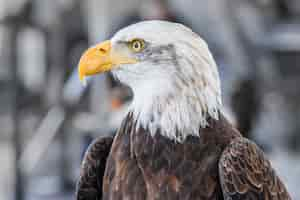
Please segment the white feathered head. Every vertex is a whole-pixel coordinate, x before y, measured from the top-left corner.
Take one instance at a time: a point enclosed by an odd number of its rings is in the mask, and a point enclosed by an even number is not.
[[[207,126],[207,117],[218,119],[219,110],[221,106],[221,95],[220,82],[217,67],[205,41],[190,29],[180,24],[163,21],[145,21],[127,27],[116,33],[111,40],[99,44],[87,50],[83,55],[79,64],[79,74],[81,81],[87,76],[107,71],[111,71],[115,77],[125,84],[132,88],[134,96],[133,102],[131,108],[138,122],[138,128],[141,126],[149,130],[153,136],[159,128],[161,134],[178,141],[184,140],[187,135],[199,136],[199,128]]]

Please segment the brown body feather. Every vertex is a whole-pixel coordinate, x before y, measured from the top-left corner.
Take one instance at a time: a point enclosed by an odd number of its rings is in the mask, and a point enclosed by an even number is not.
[[[235,129],[221,116],[220,120],[208,119],[209,126],[199,130],[200,137],[188,136],[183,143],[177,143],[159,134],[151,137],[147,130],[140,129],[136,132],[136,123],[129,112],[111,146],[111,139],[104,138],[100,139],[89,149],[82,167],[82,172],[78,186],[77,199],[84,200],[100,199],[107,200],[197,200],[273,200],[289,200],[290,198],[284,186],[276,175],[269,162],[257,146],[241,136],[239,132]]]
[[[94,141],[90,146],[85,154],[83,162],[81,166],[81,172],[79,180],[77,184],[76,193],[76,200],[102,200],[102,191],[103,179],[105,168],[105,164],[108,157],[113,140],[113,137],[107,137],[105,138],[99,138]]]

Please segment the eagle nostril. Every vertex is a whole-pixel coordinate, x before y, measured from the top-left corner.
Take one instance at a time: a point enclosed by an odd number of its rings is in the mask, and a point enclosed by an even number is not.
[[[103,53],[103,54],[107,52],[106,49],[99,47],[101,48],[96,49],[101,53]]]

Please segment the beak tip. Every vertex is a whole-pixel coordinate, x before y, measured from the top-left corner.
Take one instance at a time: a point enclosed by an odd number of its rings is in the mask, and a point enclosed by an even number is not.
[[[79,74],[79,79],[80,81],[83,86],[87,86],[87,81],[85,76],[81,74]]]
[[[78,71],[79,77],[79,79],[83,86],[86,86],[87,84],[86,78],[84,74],[84,72],[83,74],[81,70],[80,69],[82,68],[79,67],[79,73]]]

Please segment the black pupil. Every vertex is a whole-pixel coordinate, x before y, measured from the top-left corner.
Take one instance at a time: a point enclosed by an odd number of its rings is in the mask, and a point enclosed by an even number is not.
[[[135,42],[134,44],[134,48],[137,49],[139,49],[140,45],[139,42]]]

